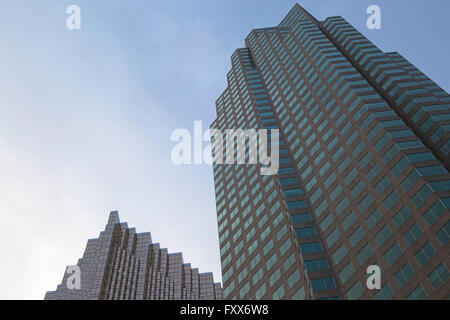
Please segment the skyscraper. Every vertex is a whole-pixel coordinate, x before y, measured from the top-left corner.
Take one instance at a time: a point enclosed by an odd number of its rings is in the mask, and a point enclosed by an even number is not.
[[[330,17],[320,23],[300,6],[296,5],[278,26],[252,30],[245,41],[246,47],[233,52],[231,71],[227,74],[228,86],[216,101],[217,118],[210,127],[224,132],[229,128],[279,129],[280,168],[276,176],[262,176],[254,164],[214,164],[214,173],[224,293],[226,299],[441,299],[449,298],[450,288],[449,276],[450,140],[450,96],[398,53],[384,53],[341,17]],[[376,265],[381,269],[381,289],[369,289],[366,284],[367,266]],[[213,144],[214,152],[219,151],[217,139]],[[250,140],[246,139],[247,154]]]
[[[214,283],[212,273],[199,273],[198,269],[192,268],[190,264],[184,264],[181,253],[168,254],[167,249],[161,249],[159,244],[152,243],[150,233],[136,233],[135,228],[128,228],[127,223],[120,223],[118,212],[111,212],[105,231],[101,232],[99,238],[89,240],[83,256],[78,262],[80,280],[80,284],[77,289],[75,281],[76,272],[72,270],[65,273],[62,283],[58,286],[56,291],[46,293],[45,300],[187,300],[209,300],[222,299],[222,289],[220,283]]]

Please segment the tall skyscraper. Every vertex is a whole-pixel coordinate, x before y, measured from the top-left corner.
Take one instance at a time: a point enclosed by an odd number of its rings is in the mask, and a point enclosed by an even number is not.
[[[280,129],[280,168],[276,176],[263,176],[255,165],[214,164],[214,173],[224,293],[226,299],[441,299],[449,297],[450,169],[450,96],[398,53],[384,53],[341,17],[330,17],[320,23],[300,6],[296,5],[278,26],[251,31],[245,41],[246,47],[234,52],[226,89],[216,102],[217,118],[210,127],[222,131],[233,128]],[[376,265],[381,269],[381,290],[369,289],[367,285],[367,266]],[[214,152],[219,150],[217,140],[213,142]]]
[[[78,261],[79,272],[70,269],[64,275],[62,283],[58,286],[56,291],[46,293],[45,300],[187,300],[221,300],[223,295],[220,283],[214,283],[213,273],[199,273],[198,269],[192,268],[190,264],[184,264],[182,254],[178,253],[169,254],[166,249],[161,249],[159,245],[152,242],[150,233],[136,233],[135,228],[128,228],[127,223],[120,223],[118,212],[111,212],[105,231],[101,232],[99,238],[89,240],[82,259]],[[77,289],[76,278],[77,274],[80,275],[80,283]]]

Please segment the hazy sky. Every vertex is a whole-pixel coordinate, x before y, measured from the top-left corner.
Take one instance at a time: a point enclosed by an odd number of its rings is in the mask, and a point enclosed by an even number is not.
[[[216,281],[221,281],[212,166],[174,166],[170,159],[172,131],[178,128],[193,129],[193,120],[202,120],[206,129],[215,117],[215,100],[226,87],[226,74],[230,68],[230,57],[236,48],[244,46],[244,40],[252,28],[276,26],[288,12],[296,1],[280,0],[212,0],[157,1],[147,0],[44,0],[40,1],[0,0],[0,224],[0,299],[42,299],[46,291],[55,290],[62,278],[66,266],[75,264],[82,255],[87,241],[103,230],[110,210],[119,210],[120,218],[139,232],[151,231],[153,240],[173,252],[183,251],[185,262],[190,262],[202,272],[213,271]],[[320,20],[328,16],[342,15],[384,51],[398,51],[446,90],[450,91],[449,62],[450,1],[379,0],[307,0],[298,2]],[[378,3],[382,10],[382,30],[369,31],[365,26],[367,6]],[[81,7],[82,30],[72,32],[66,28],[66,8],[72,3]]]

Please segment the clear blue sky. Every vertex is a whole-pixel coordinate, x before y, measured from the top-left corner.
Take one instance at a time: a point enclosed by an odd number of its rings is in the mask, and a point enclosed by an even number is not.
[[[119,210],[121,219],[140,232],[151,231],[153,239],[171,252],[182,251],[186,261],[204,271],[213,271],[216,279],[221,280],[212,171],[208,166],[175,166],[170,162],[171,132],[178,128],[193,129],[193,120],[203,120],[206,128],[215,118],[215,101],[226,85],[226,75],[230,67],[230,57],[236,48],[244,46],[244,40],[252,28],[276,26],[296,2],[285,0],[184,1],[120,0],[74,0],[12,1],[0,0],[0,222],[3,228],[0,237],[0,299],[23,298],[42,299],[46,290],[54,290],[62,278],[65,266],[75,264],[83,252],[88,238],[96,237],[104,227],[110,210]],[[298,2],[320,20],[328,16],[342,15],[384,51],[398,51],[446,90],[450,91],[449,62],[450,1],[446,0],[421,1],[403,0],[366,1],[362,0],[305,0]],[[382,30],[369,31],[365,26],[367,6],[378,3],[382,10]],[[69,31],[66,27],[66,8],[71,4],[79,5],[82,13],[82,31]]]

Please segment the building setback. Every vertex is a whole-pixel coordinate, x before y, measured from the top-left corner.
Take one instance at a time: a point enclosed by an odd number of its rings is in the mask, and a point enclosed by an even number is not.
[[[368,40],[341,17],[332,17],[320,22],[296,4],[279,26],[253,30],[245,40],[246,47],[235,51],[232,56],[232,70],[227,74],[228,86],[216,102],[217,116],[211,127],[225,133],[225,129],[280,129],[280,168],[276,176],[261,176],[258,166],[246,164],[214,164],[214,174],[224,293],[226,299],[447,299],[450,292],[449,272],[450,144],[450,96],[398,53],[384,53]],[[381,290],[369,290],[366,285],[366,268],[377,264],[381,270]],[[221,152],[215,140],[213,152]]]
[[[169,254],[166,249],[161,249],[159,245],[152,242],[150,233],[136,233],[135,228],[128,228],[127,223],[120,223],[118,212],[111,212],[105,230],[101,232],[99,238],[88,240],[87,246],[83,256],[78,262],[81,278],[80,289],[68,289],[67,282],[68,278],[73,274],[65,273],[62,283],[58,286],[56,291],[47,292],[44,300],[186,300],[217,300],[222,299],[222,289],[220,283],[214,283],[213,273],[199,273],[198,269],[192,268],[190,264],[184,264],[182,253]]]

